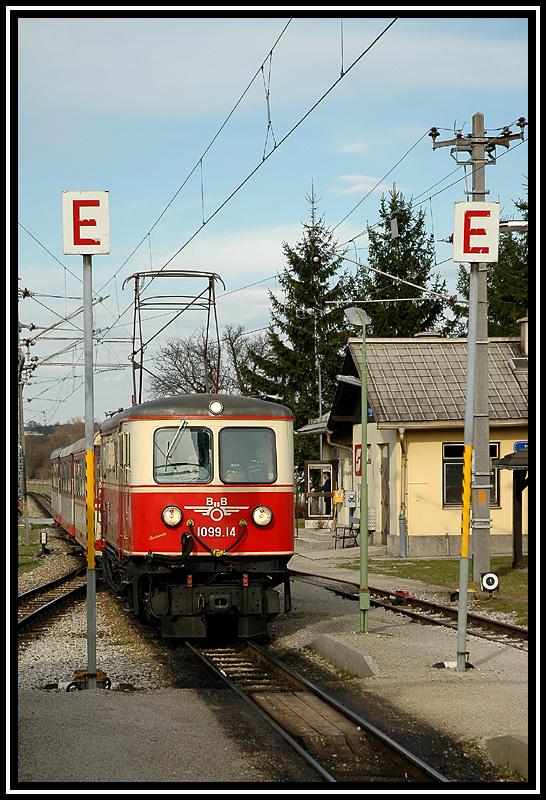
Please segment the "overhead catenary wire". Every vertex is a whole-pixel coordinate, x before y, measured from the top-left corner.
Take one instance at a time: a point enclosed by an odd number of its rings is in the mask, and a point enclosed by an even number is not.
[[[292,20],[289,19],[264,60],[224,121],[206,148],[198,161],[146,234],[110,279],[100,288],[99,293],[106,287],[111,280],[115,279],[117,275],[138,249],[146,238],[148,238],[150,249],[150,262],[151,260],[151,233],[195,171],[198,165],[201,169],[201,181],[203,224],[205,224],[204,217],[204,199],[202,166],[204,157],[210,149],[235,111],[261,71],[263,72],[263,66],[269,58],[271,72],[271,61],[273,52]],[[22,228],[65,269],[65,277],[67,268],[35,237],[20,223]],[[118,316],[114,320],[114,324],[122,319],[127,310],[119,314],[119,300],[118,302]],[[97,340],[97,344],[105,339],[107,334],[113,325],[107,329],[105,336]],[[82,282],[80,278],[69,270],[72,275]],[[117,283],[116,285],[116,298],[117,296]],[[57,313],[49,309],[53,314]]]
[[[266,278],[256,282],[254,282],[243,287],[239,287],[239,289],[232,290],[231,292],[227,292],[222,295],[219,296],[218,299],[237,292],[268,281],[269,280],[276,278],[276,275],[272,276],[270,276]],[[444,180],[459,169],[460,167],[465,165],[459,164],[456,169],[449,173],[448,175],[441,179],[426,190],[418,195],[417,194],[417,198],[421,196],[431,189],[432,188],[433,188]],[[428,201],[430,202],[432,198],[433,197],[442,192],[446,190],[457,183],[462,179],[458,179],[458,180],[449,185],[433,195],[430,196],[420,203],[420,205],[421,205]],[[341,257],[344,257],[346,261],[347,260],[351,261],[356,264],[372,270],[372,271],[375,269],[368,266],[364,265],[360,262],[355,260],[348,259],[344,256]],[[412,147],[407,152],[399,161],[395,166],[401,162],[411,151],[418,143],[417,141]],[[395,276],[390,275],[387,273],[382,273],[384,274],[389,277],[390,277],[394,280],[400,282],[404,282],[403,279],[400,279]],[[428,290],[423,287],[418,287],[414,284],[409,284],[411,285],[415,288],[418,288],[423,291],[429,292],[429,290]],[[449,258],[435,265],[437,266],[450,260]],[[512,150],[524,143],[523,141],[512,148]],[[449,297],[443,296],[443,299],[450,300],[453,298]],[[264,328],[256,329],[256,331],[267,329],[270,326],[266,326],[266,328]],[[503,153],[498,157],[501,157],[508,154],[509,151],[505,152],[507,153]],[[394,168],[393,166],[393,168],[386,174],[390,174]],[[354,242],[354,238],[359,238],[354,236],[353,240],[349,240]],[[441,298],[440,294],[435,296],[440,296]],[[31,233],[30,235],[34,238]],[[41,243],[37,242],[41,245],[42,247]],[[63,265],[61,264],[61,266],[65,266]],[[460,301],[463,302],[465,301]]]
[[[466,175],[464,175],[423,200],[416,205],[420,206],[423,205],[433,198],[466,179]],[[372,226],[367,226],[366,230],[362,231],[354,236],[350,239],[344,242],[342,246],[353,242],[360,237],[365,235],[370,227],[376,227],[382,223],[377,223]],[[509,154],[526,142],[525,140],[516,144],[509,150],[497,156],[496,159],[497,160]],[[483,170],[487,165],[487,163],[476,169],[477,172]],[[462,164],[459,166],[466,166]]]
[[[195,164],[148,231],[113,275],[103,286],[100,291],[115,277],[128,262],[137,251],[145,240],[158,224],[179,194],[201,164],[203,159],[206,155],[242,101],[256,79],[264,65],[275,49],[292,21],[291,17],[283,28],[281,32],[262,63],[258,68],[235,104]]]
[[[233,290],[230,292],[224,293],[224,294],[219,296],[218,299],[221,297],[243,290],[250,287],[250,286],[257,285],[257,284],[265,282],[274,278],[276,278],[276,276],[270,276],[270,277],[263,279],[260,281],[255,282],[244,287],[239,287],[241,288]],[[432,214],[432,205],[431,201],[432,197],[436,196],[436,195],[441,193],[441,192],[445,191],[454,185],[462,180],[463,179],[459,179],[459,180],[454,182],[448,186],[443,188],[443,189],[427,198],[419,204],[421,205],[428,201],[429,202],[431,203],[431,216]],[[460,168],[460,166],[465,166],[461,164],[451,173],[449,173],[450,175],[452,174]],[[442,181],[440,181],[435,184],[433,184],[433,187],[429,187],[429,189],[425,191],[430,191],[430,189],[437,185]],[[523,140],[520,144],[515,145],[512,149],[513,150],[521,144],[523,144]],[[501,157],[508,154],[508,150],[507,152],[502,154],[499,156],[497,157]],[[356,261],[353,263],[359,264],[361,263]],[[450,176],[445,176],[447,177],[440,180],[445,180],[445,179]],[[396,280],[396,276],[390,276],[392,277]],[[420,197],[424,192],[417,196]],[[448,261],[451,259],[447,259],[444,261]],[[61,264],[65,270],[67,269]],[[118,313],[119,311],[119,303],[118,305]],[[148,232],[148,239],[150,235]],[[407,151],[409,152],[405,155],[409,154],[410,151]],[[119,316],[118,317],[119,320],[121,315]],[[261,329],[256,329],[259,330],[263,330]],[[391,173],[387,173],[387,175],[389,174]],[[349,212],[349,214],[351,213],[353,212]],[[441,262],[439,263],[443,263],[445,262]],[[347,217],[343,218],[346,219]],[[404,155],[403,159],[405,157]],[[365,199],[364,197],[363,200]],[[375,226],[370,226],[373,227]],[[361,265],[364,266],[366,265]],[[448,130],[447,128],[446,130]],[[415,144],[414,146],[416,146]],[[398,163],[400,163],[399,161]],[[395,166],[397,166],[396,164]],[[340,222],[339,224],[341,224]],[[23,225],[22,227],[24,227]],[[33,236],[32,238],[34,238]],[[357,238],[356,236],[355,238]],[[57,258],[56,260],[58,260]],[[350,260],[349,258],[348,260]],[[60,261],[59,263],[61,263]],[[73,274],[72,272],[71,274]],[[75,277],[77,277],[76,275]],[[55,313],[54,311],[53,313]],[[394,170],[394,167],[393,168]]]
[[[65,276],[67,271],[73,277],[81,283],[83,282],[81,277],[77,275],[67,267],[33,234],[19,221],[18,225],[49,255],[63,268]],[[94,302],[100,302],[105,310],[113,317],[115,317],[114,313],[103,301],[109,297],[100,297],[98,292],[93,291]],[[29,292],[27,296],[40,296],[35,293]],[[121,318],[119,316],[113,320],[116,322]]]
[[[253,176],[262,166],[265,162],[294,132],[303,122],[320,104],[340,82],[388,31],[397,20],[395,17],[386,27],[373,41],[352,63],[345,71],[324,93],[285,135],[277,144],[276,148],[266,155],[263,159],[239,184],[205,221],[203,225],[192,234],[165,263],[160,269],[161,272],[198,234],[206,224],[212,220],[216,215],[240,190]]]
[[[264,164],[296,130],[304,121],[320,104],[340,82],[389,30],[399,18],[394,18],[375,38],[368,46],[350,65],[344,72],[323,94],[292,127],[277,144],[275,148],[268,153],[209,216],[163,265],[157,272],[163,271],[187,246],[219,212],[244,186]],[[124,310],[119,318],[123,317],[132,308],[132,302]],[[129,257],[122,266],[129,261]],[[140,246],[141,242],[133,252]],[[119,272],[121,266],[115,274]],[[106,283],[101,290],[107,285]]]
[[[372,266],[350,258],[343,253],[334,250],[329,252],[336,255],[344,260],[387,277],[398,283],[404,284],[443,300],[451,302],[452,300],[452,296],[439,293],[427,288],[398,277]]]
[[[347,219],[373,192],[389,174],[391,174],[396,167],[409,155],[428,133],[427,129],[420,137],[407,151],[391,168],[366,194],[332,229],[332,232]]]
[[[292,134],[303,122],[320,104],[338,84],[387,32],[398,19],[394,18],[372,42],[349,66],[298,121],[292,127],[268,154],[264,155],[261,161],[254,168],[209,216],[202,224],[178,249],[163,265],[158,271],[163,271],[176,257],[202,230],[216,215],[240,190],[253,176],[261,167],[265,162]],[[123,312],[122,317],[132,306],[131,302]],[[151,277],[150,282],[154,279]]]

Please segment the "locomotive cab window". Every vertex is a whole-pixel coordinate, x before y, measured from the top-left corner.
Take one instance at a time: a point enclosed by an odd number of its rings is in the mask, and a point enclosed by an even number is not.
[[[182,421],[180,425],[160,428],[154,432],[154,453],[153,460],[154,480],[158,483],[209,483],[212,478],[212,437],[210,429],[199,427],[189,427],[186,421]]]
[[[275,434],[273,430],[266,428],[248,428],[225,428],[220,431],[219,439],[220,457],[220,477],[223,483],[274,483],[277,478],[277,468]]]

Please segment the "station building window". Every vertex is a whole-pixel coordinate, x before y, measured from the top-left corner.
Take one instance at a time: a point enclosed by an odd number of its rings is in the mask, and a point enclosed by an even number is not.
[[[443,490],[443,507],[462,507],[464,443],[443,443],[442,448]],[[498,474],[498,469],[492,469],[491,477],[490,506],[495,507],[500,507],[500,496]],[[499,458],[500,446],[499,442],[489,444],[489,453],[490,459]]]

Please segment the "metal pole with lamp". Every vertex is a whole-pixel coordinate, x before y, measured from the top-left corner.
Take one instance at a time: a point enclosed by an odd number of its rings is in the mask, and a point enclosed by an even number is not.
[[[358,325],[362,327],[361,368],[361,480],[360,503],[360,632],[368,632],[368,615],[370,607],[370,594],[368,586],[368,502],[367,479],[367,410],[368,406],[367,397],[366,331],[366,326],[372,322],[364,310],[356,307],[350,307],[343,312],[348,322],[353,325]]]

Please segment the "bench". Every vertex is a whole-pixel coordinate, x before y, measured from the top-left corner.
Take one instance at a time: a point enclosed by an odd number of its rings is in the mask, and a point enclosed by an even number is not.
[[[342,542],[342,548],[344,548],[346,541],[352,541],[354,546],[358,546],[358,538],[360,531],[360,518],[350,517],[350,525],[338,527],[333,535],[334,537],[334,549],[337,549],[338,540]]]

